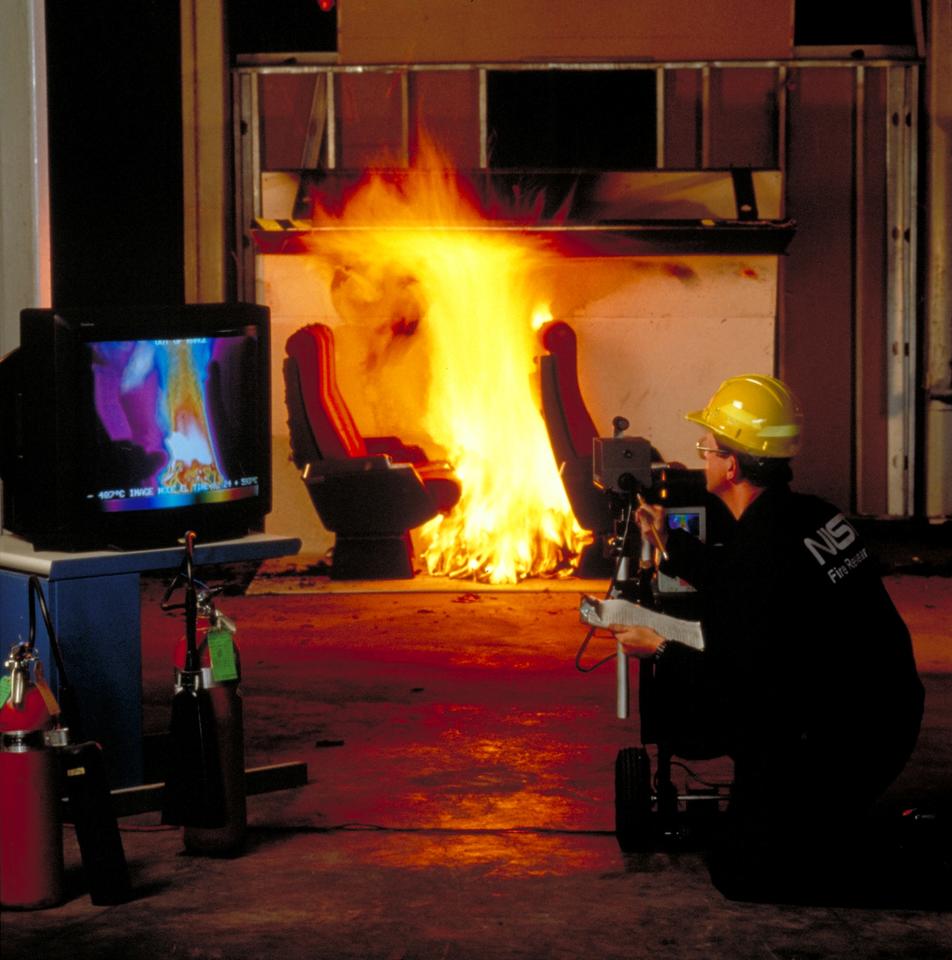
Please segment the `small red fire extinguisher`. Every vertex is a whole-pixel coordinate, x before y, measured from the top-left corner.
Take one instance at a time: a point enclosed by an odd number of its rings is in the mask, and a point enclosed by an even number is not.
[[[8,671],[0,680],[0,853],[0,906],[13,909],[34,909],[54,906],[61,902],[63,895],[63,836],[59,789],[59,760],[49,741],[60,708],[43,677],[42,666],[31,644],[20,643],[13,647],[4,665]]]

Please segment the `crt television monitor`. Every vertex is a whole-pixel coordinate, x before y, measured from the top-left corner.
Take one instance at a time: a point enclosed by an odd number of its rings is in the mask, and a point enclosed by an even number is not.
[[[2,477],[4,526],[42,549],[79,550],[156,547],[176,544],[188,529],[202,541],[233,539],[261,529],[271,505],[269,315],[266,307],[249,304],[199,304],[186,306],[32,309],[22,311],[20,346],[0,364],[0,401],[3,405]]]

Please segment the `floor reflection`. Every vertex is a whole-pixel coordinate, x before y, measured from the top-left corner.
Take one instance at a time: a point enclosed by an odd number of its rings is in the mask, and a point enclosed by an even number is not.
[[[390,843],[374,850],[373,859],[377,864],[421,869],[439,867],[483,867],[486,876],[500,877],[564,876],[579,871],[619,869],[623,867],[623,859],[612,837],[572,835],[570,842],[564,835],[524,831],[489,832],[476,830],[472,832],[436,832],[426,831],[406,835],[401,843]]]

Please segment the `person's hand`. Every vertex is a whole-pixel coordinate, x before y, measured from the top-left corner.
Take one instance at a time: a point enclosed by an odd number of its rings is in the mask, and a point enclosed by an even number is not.
[[[634,514],[635,519],[639,527],[642,537],[646,537],[653,545],[662,547],[662,551],[666,547],[668,530],[664,521],[665,509],[661,506],[641,501]]]
[[[610,624],[608,628],[619,642],[621,642],[627,653],[639,659],[647,659],[654,656],[664,639],[653,629],[643,626],[632,626],[616,624]]]

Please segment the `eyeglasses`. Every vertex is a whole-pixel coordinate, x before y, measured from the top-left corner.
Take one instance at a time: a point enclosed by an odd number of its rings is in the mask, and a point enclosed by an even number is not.
[[[707,453],[720,457],[725,457],[730,456],[729,452],[716,448],[712,448],[704,445],[702,441],[696,441],[696,449],[700,458],[705,461]]]

